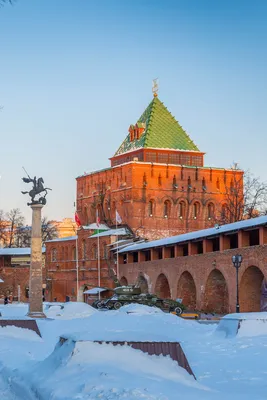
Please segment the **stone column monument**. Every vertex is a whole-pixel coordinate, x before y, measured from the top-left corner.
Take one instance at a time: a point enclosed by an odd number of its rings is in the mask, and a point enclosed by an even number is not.
[[[52,190],[48,188],[45,188],[43,184],[44,182],[42,178],[36,179],[35,176],[32,180],[28,174],[28,178],[22,178],[25,183],[33,183],[33,188],[28,192],[21,192],[24,194],[28,193],[31,198],[31,203],[27,203],[32,209],[32,225],[31,248],[30,280],[29,285],[29,309],[28,316],[34,318],[47,318],[43,312],[42,276],[42,246],[41,223],[41,211],[46,202],[47,190]],[[36,198],[40,193],[40,196],[37,200]],[[42,196],[41,193],[45,193]]]
[[[29,309],[28,316],[34,318],[45,318],[46,316],[43,312],[42,275],[42,247],[41,224],[41,211],[44,205],[40,204],[31,204],[32,212],[32,225],[31,248],[30,278],[29,287]]]

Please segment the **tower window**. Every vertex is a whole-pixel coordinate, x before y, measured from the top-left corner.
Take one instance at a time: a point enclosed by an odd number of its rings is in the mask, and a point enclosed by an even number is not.
[[[57,249],[55,248],[53,248],[51,254],[51,260],[52,262],[57,261]]]
[[[103,246],[103,257],[104,259],[108,259],[108,248],[106,243],[104,243]]]
[[[72,250],[72,260],[76,260],[77,255],[76,254],[76,247],[73,247]]]
[[[151,217],[154,215],[154,201],[152,200],[150,200],[148,204],[148,216]]]
[[[85,261],[86,257],[86,242],[84,239],[82,242],[82,257]]]
[[[200,209],[199,202],[198,204],[197,202],[193,204],[193,219],[197,219],[197,218],[199,214]]]
[[[178,206],[179,209],[178,210],[179,218],[181,219],[185,218],[185,202],[183,201],[181,201]]]
[[[212,168],[210,168],[210,181],[212,181]]]
[[[222,220],[225,220],[227,215],[227,211],[226,213],[227,208],[226,204],[223,204],[222,207],[221,212],[221,216]]]
[[[214,206],[211,202],[209,205],[208,203],[208,219],[210,220],[214,218]]]
[[[170,217],[171,205],[170,201],[168,200],[167,199],[164,203],[164,216],[165,218],[169,218]]]
[[[206,181],[204,177],[203,176],[202,183],[202,190],[205,191],[207,190],[206,183]]]
[[[93,245],[92,250],[92,259],[97,259],[98,257],[98,253],[97,246],[95,245]]]
[[[192,177],[188,177],[188,188],[189,190],[192,189],[191,178]]]

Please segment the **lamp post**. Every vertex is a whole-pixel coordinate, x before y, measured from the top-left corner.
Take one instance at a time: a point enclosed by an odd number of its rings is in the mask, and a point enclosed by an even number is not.
[[[232,255],[232,260],[233,264],[236,269],[236,313],[238,313],[240,312],[239,297],[239,293],[238,276],[238,271],[241,265],[242,261],[242,255],[238,254],[233,256]]]

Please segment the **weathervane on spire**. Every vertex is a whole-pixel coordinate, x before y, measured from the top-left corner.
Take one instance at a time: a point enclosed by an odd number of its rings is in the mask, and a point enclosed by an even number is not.
[[[152,90],[154,97],[157,97],[158,93],[157,95],[158,89],[158,78],[154,79],[153,78],[153,83]]]

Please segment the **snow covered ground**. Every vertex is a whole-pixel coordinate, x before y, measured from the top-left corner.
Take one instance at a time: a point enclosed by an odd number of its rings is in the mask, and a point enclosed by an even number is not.
[[[161,312],[146,307],[129,305],[117,311],[98,311],[83,303],[58,304],[51,306],[44,304],[45,313],[49,318],[37,322],[43,338],[31,331],[13,327],[0,328],[0,398],[7,400],[68,400],[75,399],[84,400],[91,399],[114,400],[175,400],[179,399],[202,400],[262,400],[266,398],[267,380],[267,339],[265,323],[256,323],[244,316],[245,324],[237,335],[226,336],[223,329],[219,329],[216,324],[203,325],[195,321],[186,321],[174,315]],[[128,347],[114,347],[109,344],[92,343],[93,340],[144,341],[180,341],[197,381],[168,357],[148,355]],[[27,305],[0,306],[0,311],[4,317],[23,317],[27,312]],[[59,336],[65,336],[71,338],[62,345],[59,345]],[[76,345],[72,339],[78,340]]]

